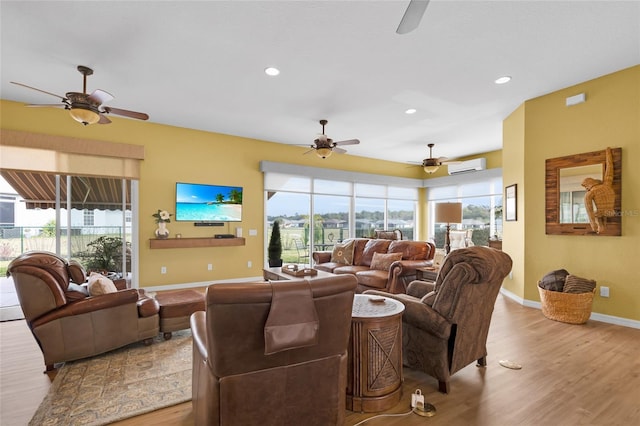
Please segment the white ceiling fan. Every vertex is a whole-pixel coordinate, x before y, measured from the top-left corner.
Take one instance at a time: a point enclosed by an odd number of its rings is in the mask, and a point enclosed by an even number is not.
[[[418,27],[423,16],[429,3],[429,0],[411,0],[396,31],[397,34],[406,34],[414,30]]]

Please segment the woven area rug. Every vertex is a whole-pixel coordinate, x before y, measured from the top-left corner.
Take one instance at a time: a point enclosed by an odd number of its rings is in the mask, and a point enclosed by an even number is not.
[[[165,341],[159,335],[149,347],[138,343],[88,359],[65,363],[58,372],[47,395],[28,425],[66,425],[102,425],[191,400],[192,342],[190,329],[173,333],[172,339]]]

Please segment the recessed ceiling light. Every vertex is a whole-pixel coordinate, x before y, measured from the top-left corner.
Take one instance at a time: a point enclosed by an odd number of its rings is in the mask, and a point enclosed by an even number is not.
[[[264,73],[270,76],[276,76],[280,74],[280,70],[274,67],[267,67],[269,68],[265,68]]]
[[[495,83],[498,84],[503,84],[507,83],[511,80],[511,76],[502,76],[495,80]]]
[[[413,114],[417,112],[417,110],[413,108],[410,108],[405,111],[406,114]]]

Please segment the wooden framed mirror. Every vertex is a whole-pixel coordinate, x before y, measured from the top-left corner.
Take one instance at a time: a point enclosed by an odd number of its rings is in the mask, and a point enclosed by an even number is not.
[[[546,160],[545,192],[546,235],[596,235],[621,236],[621,148],[609,148],[604,150],[561,157]]]

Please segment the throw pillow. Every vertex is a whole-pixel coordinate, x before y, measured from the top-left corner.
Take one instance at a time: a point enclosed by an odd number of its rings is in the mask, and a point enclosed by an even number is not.
[[[591,292],[595,289],[596,285],[596,281],[583,278],[572,275],[568,275],[566,278],[563,291],[565,293],[587,293]]]
[[[548,273],[540,280],[539,285],[542,288],[549,291],[555,291],[562,292],[565,284],[565,279],[570,273],[564,269],[558,269],[560,270],[555,270]]]
[[[402,259],[402,253],[389,253],[385,254],[376,252],[373,255],[371,264],[370,269],[383,270],[388,271],[392,263]]]
[[[351,241],[335,244],[333,251],[332,250],[331,262],[343,264],[347,265],[351,265],[353,262],[354,244],[354,240],[349,240]]]
[[[65,292],[65,296],[68,302],[72,302],[80,300],[83,300],[89,296],[88,288],[84,285],[80,285],[73,283],[69,283],[69,288]]]
[[[90,296],[96,296],[116,292],[118,291],[113,281],[106,277],[98,273],[92,272],[88,279],[88,288]]]
[[[85,285],[81,285],[73,283],[70,283],[68,289],[66,290],[71,291],[73,291],[81,293],[85,295],[85,296],[89,296],[89,292],[87,286]]]

